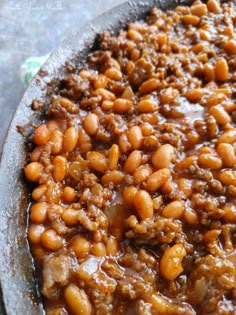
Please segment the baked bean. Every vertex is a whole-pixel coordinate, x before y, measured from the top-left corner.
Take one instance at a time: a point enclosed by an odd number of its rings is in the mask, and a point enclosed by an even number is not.
[[[159,106],[159,104],[157,102],[150,99],[143,99],[145,100],[141,100],[137,105],[137,110],[141,113],[152,113],[158,110]]]
[[[118,81],[122,79],[122,72],[120,71],[116,68],[110,68],[106,70],[105,75],[107,77],[113,80]]]
[[[48,229],[42,233],[41,240],[43,246],[47,249],[54,251],[56,251],[61,248],[63,244],[62,242],[62,238],[52,229]]]
[[[79,147],[81,152],[84,153],[88,152],[92,147],[91,140],[90,136],[86,133],[84,129],[80,128],[82,129],[79,129],[78,136],[79,134],[78,139],[78,147]]]
[[[71,187],[67,186],[63,189],[63,200],[67,203],[72,203],[74,200],[76,196],[75,189]]]
[[[41,241],[41,237],[45,229],[43,225],[35,224],[31,224],[28,229],[28,237],[29,241],[33,244],[39,244]]]
[[[63,134],[57,129],[53,131],[50,136],[50,141],[52,145],[51,147],[51,151],[54,155],[58,154],[62,151],[63,143]]]
[[[207,7],[209,11],[214,13],[217,14],[221,13],[221,9],[220,4],[217,0],[208,0],[207,3]]]
[[[70,111],[74,105],[74,103],[68,99],[64,97],[60,97],[55,101],[58,101],[62,107],[63,107],[67,110]]]
[[[119,146],[117,144],[113,144],[110,149],[109,152],[109,168],[110,170],[114,170],[117,169],[118,165],[119,156],[120,156]]]
[[[78,287],[73,284],[69,284],[71,285],[67,286],[64,292],[64,297],[67,304],[73,315],[91,315],[92,313],[92,307],[87,295],[83,289],[79,289]]]
[[[132,126],[129,131],[128,135],[128,139],[131,145],[133,150],[140,149],[142,145],[143,141],[143,137],[141,128],[138,126]]]
[[[43,147],[38,146],[36,147],[35,148],[30,155],[30,160],[33,162],[38,162],[42,153],[43,149]]]
[[[92,250],[92,254],[97,257],[104,257],[106,254],[106,245],[105,247],[104,243],[100,242],[99,243],[95,243],[93,246]]]
[[[199,22],[200,20],[198,16],[194,15],[186,15],[182,17],[182,20],[184,24],[188,25],[192,25],[196,26]]]
[[[97,95],[101,96],[103,100],[107,100],[114,101],[116,98],[115,94],[104,88],[100,88],[96,89],[96,91]]]
[[[34,182],[38,182],[41,176],[42,172],[42,165],[38,162],[31,162],[26,166],[24,170],[26,178],[31,181]]]
[[[189,90],[185,93],[185,97],[191,102],[199,102],[203,96],[204,94],[204,93],[203,89],[197,88]]]
[[[35,223],[36,224],[40,224],[45,222],[47,217],[47,204],[43,202],[39,203],[36,203],[31,207],[30,212],[30,218],[31,222]]]
[[[138,190],[134,198],[134,206],[140,219],[142,220],[153,217],[153,203],[152,199],[150,195],[147,191],[143,190]]]
[[[164,207],[162,211],[162,215],[167,218],[180,219],[183,215],[185,206],[183,201],[173,201],[168,204],[168,205]]]
[[[178,186],[181,191],[188,197],[190,197],[192,193],[192,181],[184,178],[180,178],[178,181]]]
[[[215,156],[212,154],[201,154],[198,158],[198,164],[203,167],[212,169],[213,170],[219,169],[222,168],[222,163],[221,159],[216,156]]]
[[[129,174],[133,174],[137,168],[141,165],[142,160],[142,156],[140,151],[136,150],[133,150],[129,155],[126,161],[125,162],[123,169],[124,172]]]
[[[54,158],[52,163],[54,167],[53,169],[53,173],[52,173],[54,180],[59,182],[63,181],[66,175],[67,169],[67,161],[65,157],[59,155]]]
[[[81,236],[75,236],[70,242],[70,246],[73,250],[78,258],[84,258],[88,256],[90,248],[90,243],[85,237]]]
[[[160,83],[159,79],[155,78],[151,78],[147,80],[142,83],[139,88],[140,93],[145,94],[146,94],[158,89],[159,86],[160,88]]]
[[[129,31],[128,29],[127,36],[128,38],[135,41],[141,41],[143,38],[142,33],[141,35],[138,31],[131,29]]]
[[[178,90],[171,87],[170,87],[166,89],[161,95],[160,99],[162,104],[170,104],[177,98],[179,94]]]
[[[236,41],[232,39],[229,40],[224,43],[224,50],[228,53],[232,54],[236,54]]]
[[[205,63],[204,66],[204,71],[205,79],[208,81],[214,81],[215,79],[215,68],[209,63]]]
[[[97,115],[93,113],[89,113],[85,118],[84,121],[83,125],[84,123],[85,132],[86,130],[87,134],[91,135],[95,135],[97,133],[98,127],[98,119]]]
[[[130,74],[134,71],[135,67],[135,63],[133,61],[129,60],[128,59],[126,66],[126,70],[127,74]]]
[[[141,130],[144,137],[149,136],[152,134],[153,130],[153,128],[150,124],[146,123],[143,125],[142,124]]]
[[[170,170],[166,168],[163,168],[151,174],[149,178],[147,180],[147,187],[146,185],[147,190],[151,191],[155,191],[159,189],[171,176]]]
[[[102,184],[105,185],[111,183],[115,184],[116,185],[121,184],[124,178],[124,173],[118,170],[114,170],[106,172],[106,174],[102,176],[101,181]]]
[[[72,152],[75,147],[77,143],[78,137],[78,133],[75,127],[71,127],[67,129],[64,134],[63,145],[63,150],[66,152]]]
[[[231,117],[229,115],[224,109],[223,107],[219,106],[211,106],[209,109],[209,113],[215,118],[218,124],[226,124],[230,122],[231,121]]]
[[[64,210],[61,216],[62,219],[66,224],[71,226],[77,224],[78,222],[78,210],[73,209],[69,208]]]
[[[228,79],[228,75],[229,71],[227,61],[223,58],[219,58],[216,63],[215,68],[215,77],[217,81],[219,81],[223,82],[227,80]]]
[[[102,100],[101,108],[106,111],[108,111],[112,109],[114,104],[114,102],[109,100],[104,100],[103,102]]]
[[[212,229],[214,230],[207,231],[204,235],[203,237],[206,242],[209,243],[216,241],[217,237],[221,234],[221,230],[216,229]]]
[[[124,190],[122,195],[125,203],[130,207],[133,207],[134,205],[134,199],[136,194],[138,190],[136,187],[132,186],[128,187],[127,186]]]
[[[89,162],[89,166],[93,169],[99,172],[104,173],[105,173],[108,167],[108,162],[104,155],[98,152],[94,151],[87,153],[87,159]]]
[[[212,106],[222,103],[225,99],[225,95],[222,93],[214,93],[210,95],[207,100],[207,104],[209,107]]]
[[[129,141],[128,142],[128,137],[126,133],[122,133],[119,138],[118,143],[121,153],[125,153],[129,151],[131,149],[131,145]]]
[[[224,170],[226,171],[222,171],[219,175],[219,179],[223,184],[227,186],[232,185],[236,185],[236,171],[230,170]]]
[[[226,131],[220,135],[218,139],[218,143],[226,143],[233,144],[236,140],[236,130],[229,130],[227,131]]]
[[[41,198],[45,197],[46,192],[48,188],[47,187],[45,184],[44,184],[37,186],[32,192],[32,197],[35,201],[39,201]]]
[[[164,315],[168,314],[170,307],[170,302],[167,301],[169,300],[164,299],[164,297],[160,294],[156,292],[147,297],[147,302],[151,304],[151,307],[154,312],[157,312],[158,315]]]
[[[34,143],[39,146],[47,144],[49,140],[50,136],[49,130],[45,124],[43,124],[36,128],[34,134]]]
[[[191,225],[198,224],[199,220],[198,222],[198,216],[195,210],[191,208],[189,208],[189,207],[185,209],[184,214],[184,218],[187,223]]]
[[[117,240],[113,237],[109,237],[111,238],[108,238],[106,245],[106,255],[111,256],[116,256],[118,252],[118,244]]]
[[[174,157],[174,149],[172,145],[168,144],[163,144],[165,145],[162,145],[153,153],[152,158],[152,162],[153,166],[157,169],[169,168],[170,164]]]
[[[189,156],[179,162],[175,165],[175,170],[180,170],[189,168],[197,159],[197,156]]]
[[[217,147],[217,152],[218,154],[221,158],[225,167],[233,167],[233,166],[236,162],[236,158],[234,150],[234,148],[231,144],[225,143],[220,143]]]
[[[227,36],[232,39],[234,36],[234,30],[232,26],[226,26],[224,29],[223,34]]]
[[[97,78],[94,82],[94,88],[97,89],[102,88],[106,88],[106,87],[108,83],[108,79],[106,75],[100,74],[99,74]]]
[[[236,207],[233,205],[227,205],[229,204],[225,205],[223,209],[224,211],[224,215],[223,217],[226,222],[235,223],[236,223]]]
[[[191,6],[191,12],[192,14],[197,16],[199,17],[203,16],[207,14],[208,10],[206,5],[202,3],[198,4],[195,4]]]
[[[135,171],[133,175],[133,176],[135,183],[140,183],[145,182],[152,173],[153,172],[152,167],[151,167],[147,165],[143,165],[143,166],[138,167]]]
[[[133,103],[132,101],[127,99],[118,98],[114,101],[113,108],[114,112],[121,114],[127,113],[131,108]]]
[[[163,277],[170,281],[172,281],[178,277],[182,272],[183,271],[182,262],[183,258],[185,257],[187,253],[183,245],[181,244],[176,244],[171,247],[165,250],[160,262],[160,271]]]

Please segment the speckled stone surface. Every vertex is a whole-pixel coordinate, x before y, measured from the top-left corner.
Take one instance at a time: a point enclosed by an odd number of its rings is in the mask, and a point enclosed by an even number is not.
[[[21,0],[0,0],[0,157],[2,152],[4,140],[11,120],[17,106],[24,92],[24,88],[20,80],[20,67],[26,58],[33,56],[38,56],[46,54],[54,50],[59,44],[83,25],[94,17],[125,1],[123,0],[39,0],[29,0],[25,1]]]

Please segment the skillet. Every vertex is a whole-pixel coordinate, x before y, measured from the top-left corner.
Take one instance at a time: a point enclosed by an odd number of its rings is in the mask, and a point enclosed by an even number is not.
[[[110,10],[87,24],[55,50],[34,78],[25,93],[16,111],[10,126],[4,147],[0,169],[0,286],[0,291],[2,298],[2,307],[5,314],[10,315],[31,315],[44,314],[43,306],[39,292],[34,277],[34,267],[28,244],[26,235],[27,219],[27,211],[30,200],[28,191],[30,190],[26,187],[22,170],[26,163],[29,150],[26,144],[33,129],[29,127],[24,129],[24,137],[17,130],[17,126],[27,126],[30,124],[39,122],[42,117],[41,112],[34,112],[31,108],[32,100],[37,99],[45,101],[48,97],[48,93],[52,93],[56,87],[58,79],[62,78],[71,68],[80,68],[85,62],[89,53],[96,47],[96,43],[97,35],[106,30],[117,32],[127,24],[138,19],[142,19],[150,10],[154,5],[164,10],[171,9],[178,5],[191,4],[193,0],[142,0],[144,1],[131,0],[120,5]]]

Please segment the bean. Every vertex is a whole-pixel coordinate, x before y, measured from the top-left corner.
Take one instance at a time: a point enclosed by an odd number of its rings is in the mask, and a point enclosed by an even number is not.
[[[89,300],[87,295],[83,289],[79,289],[78,287],[73,284],[69,284],[66,288],[64,292],[64,297],[67,304],[73,315],[91,315],[92,313],[92,306]]]
[[[218,143],[226,143],[233,144],[236,140],[236,130],[229,130],[227,131],[226,131],[220,135],[218,139]]]
[[[214,81],[215,79],[215,68],[209,63],[205,63],[204,66],[204,73],[206,81]]]
[[[101,153],[94,151],[87,153],[87,159],[89,162],[89,166],[93,169],[99,172],[104,173],[107,171],[108,166],[108,162],[105,156]]]
[[[219,175],[219,179],[223,184],[227,186],[232,185],[236,186],[236,171],[230,170],[224,170],[226,171],[222,171]]]
[[[120,81],[122,78],[122,72],[120,71],[116,68],[110,68],[106,70],[105,75],[107,77],[111,79],[116,81]]]
[[[42,165],[38,162],[31,162],[26,166],[24,170],[26,178],[30,181],[34,182],[38,182],[41,176],[42,172]]]
[[[77,143],[78,137],[78,133],[75,127],[71,127],[67,129],[64,134],[63,145],[63,150],[66,152],[72,152],[75,147]]]
[[[33,162],[38,162],[43,151],[43,147],[41,146],[42,147],[37,146],[37,148],[36,146],[30,155],[30,160]]]
[[[226,222],[232,223],[236,223],[236,207],[234,205],[230,204],[226,204],[223,209],[224,211],[225,212],[223,217]]]
[[[48,130],[47,126],[43,124],[36,128],[34,134],[34,143],[39,146],[46,145],[48,143],[50,136],[49,130]]]
[[[133,175],[133,176],[135,183],[140,183],[145,182],[152,173],[153,172],[152,167],[151,167],[147,165],[143,165],[145,166],[141,166],[136,169]]]
[[[198,224],[199,220],[198,221],[198,216],[195,210],[191,208],[187,207],[189,208],[185,209],[184,214],[184,218],[187,223],[191,225]]]
[[[215,67],[215,77],[217,81],[219,81],[223,82],[227,80],[228,79],[228,75],[229,71],[227,61],[222,57],[217,60]]]
[[[224,43],[224,50],[228,53],[232,54],[236,54],[236,41],[233,39],[231,39],[229,40]]]
[[[70,241],[70,246],[73,250],[78,258],[85,258],[88,256],[90,248],[90,242],[84,237],[79,235],[79,236],[72,237],[74,238]]]
[[[175,170],[180,170],[189,168],[197,159],[197,156],[189,156],[179,162],[175,165]]]
[[[137,168],[141,165],[142,160],[142,156],[140,151],[136,150],[134,150],[134,151],[130,153],[126,161],[125,162],[123,169],[124,172],[128,174],[133,174]]]
[[[178,90],[171,87],[170,87],[166,89],[162,94],[160,98],[162,104],[171,104],[175,99],[176,98],[177,98],[179,94]]]
[[[92,254],[97,257],[104,257],[106,254],[106,248],[104,244],[105,243],[100,242],[99,243],[95,243],[93,246],[92,250]]]
[[[51,147],[51,151],[54,155],[58,154],[62,151],[63,143],[63,134],[57,129],[53,131],[50,136],[50,141],[52,145]]]
[[[140,149],[142,145],[143,141],[143,137],[141,128],[138,126],[132,126],[129,131],[128,138],[129,141],[131,145],[133,150]]]
[[[180,219],[183,215],[185,206],[183,201],[172,201],[167,206],[166,205],[162,211],[162,215],[167,218]]]
[[[78,210],[73,209],[69,208],[64,210],[61,216],[62,220],[68,225],[71,226],[77,224],[78,224]]]
[[[90,135],[95,135],[97,133],[98,127],[98,119],[97,115],[93,113],[89,113],[85,118],[83,123],[86,133]]]
[[[104,111],[108,111],[112,109],[114,104],[114,102],[109,100],[105,100],[103,101],[102,102],[101,107]]]
[[[180,178],[178,181],[178,185],[180,190],[187,196],[185,197],[190,197],[192,194],[192,181],[184,178]]]
[[[147,190],[151,191],[155,191],[159,189],[163,184],[167,182],[167,181],[171,176],[170,170],[166,168],[162,169],[161,169],[151,174],[151,175],[147,180],[147,187],[146,185]]]
[[[167,34],[163,33],[158,33],[157,36],[157,43],[161,46],[166,45],[168,41],[168,39]]]
[[[143,94],[146,94],[158,89],[160,87],[160,83],[159,79],[155,78],[151,78],[147,80],[142,83],[139,88],[139,92]]]
[[[196,4],[191,6],[191,10],[190,8],[192,14],[197,16],[200,17],[206,15],[208,12],[207,6],[205,4],[199,3],[201,4]]]
[[[150,124],[146,123],[143,125],[142,124],[141,130],[144,137],[149,136],[152,134],[153,130],[153,128]]]
[[[216,120],[218,124],[222,124],[223,125],[228,123],[231,122],[231,118],[229,114],[225,111],[223,107],[219,106],[213,106],[209,108],[209,112]]]
[[[151,304],[151,309],[159,315],[165,315],[169,313],[171,303],[160,294],[156,292],[147,297],[147,302]]]
[[[212,154],[201,154],[198,158],[198,163],[200,166],[214,170],[221,169],[222,167],[222,163],[221,159],[216,156],[215,156]]]
[[[54,251],[55,251],[59,250],[62,246],[62,239],[53,229],[49,229],[45,231],[44,231],[41,237],[41,241],[43,246],[47,249]]]
[[[221,13],[222,9],[221,11],[220,3],[216,0],[208,0],[207,5],[207,7],[209,11],[214,13],[217,14]]]
[[[75,189],[71,187],[67,186],[63,189],[63,198],[64,202],[68,203],[72,203],[74,200],[76,196]]]
[[[182,272],[183,271],[182,262],[183,258],[185,257],[187,253],[183,245],[181,244],[176,244],[171,247],[167,249],[166,250],[163,255],[160,262],[160,272],[164,278],[165,278],[170,281],[172,281],[178,277]]]
[[[207,104],[209,107],[212,106],[217,105],[223,102],[225,99],[226,98],[224,94],[222,93],[214,93],[210,95],[207,100]]]
[[[136,187],[132,186],[128,187],[127,186],[124,190],[122,195],[125,202],[129,207],[133,207],[134,205],[134,199],[137,192],[138,191]]]
[[[203,237],[205,242],[210,243],[215,242],[217,238],[221,233],[221,230],[215,229],[211,230],[210,230],[205,233]]]
[[[35,224],[30,224],[28,231],[28,237],[29,241],[33,244],[39,244],[41,242],[41,238],[42,234],[44,231],[44,227],[43,225]]]
[[[67,98],[63,97],[59,97],[55,100],[58,101],[60,105],[66,109],[68,111],[70,111],[74,105],[74,103]]]
[[[104,88],[100,88],[96,89],[96,94],[102,97],[103,100],[107,100],[114,101],[116,98],[115,94]]]
[[[182,17],[182,20],[184,24],[188,25],[192,25],[196,26],[199,23],[200,19],[198,16],[194,15],[186,15]]]
[[[113,110],[114,108],[114,112],[121,114],[127,113],[131,108],[133,103],[131,100],[127,99],[118,98],[114,101]]]
[[[135,63],[133,61],[129,60],[128,59],[126,66],[126,70],[127,74],[130,74],[134,71],[135,67]]]
[[[52,173],[54,180],[59,182],[63,181],[66,175],[67,169],[67,161],[65,157],[59,155],[54,158],[52,163],[54,167],[53,169],[53,173]]]
[[[117,185],[121,183],[122,183],[122,182],[124,178],[124,173],[120,172],[122,171],[116,170],[112,170],[114,171],[109,171],[104,175],[102,176],[101,181],[103,185],[109,184],[110,183],[114,183],[112,184]]]
[[[111,256],[116,256],[118,252],[118,244],[117,240],[113,237],[109,237],[106,244],[106,255]]]
[[[128,142],[128,137],[126,133],[122,133],[119,138],[118,143],[121,153],[125,153],[129,151],[131,149],[131,145],[129,141]]]
[[[223,34],[227,36],[232,39],[233,37],[234,39],[234,30],[232,26],[226,26],[224,29]]]
[[[157,102],[150,99],[143,99],[145,100],[141,100],[137,105],[137,110],[141,113],[152,113],[158,110],[159,106],[159,104]]]
[[[153,203],[152,199],[150,195],[147,191],[143,190],[138,190],[134,198],[134,206],[140,219],[142,220],[153,217]]]
[[[108,79],[106,75],[100,74],[99,74],[97,78],[94,82],[94,88],[97,89],[102,88],[106,88],[106,87],[108,83]]]
[[[118,165],[119,155],[120,155],[119,146],[117,144],[113,144],[109,151],[109,168],[110,170],[114,170],[117,169]]]
[[[79,147],[81,152],[84,153],[88,152],[92,147],[91,140],[90,136],[86,133],[84,129],[80,128],[82,129],[79,129],[78,136],[79,134],[78,141],[78,147]]]
[[[204,94],[204,93],[203,89],[199,88],[194,88],[196,89],[192,89],[188,90],[185,94],[185,97],[191,102],[199,102],[203,96]]]
[[[172,145],[168,144],[163,144],[165,145],[162,145],[153,153],[152,158],[152,162],[153,166],[157,169],[169,168],[170,164],[174,157],[174,149]]]
[[[128,38],[134,41],[139,41],[143,40],[143,38],[142,33],[141,35],[138,31],[131,29],[129,31],[128,29],[127,36]]]
[[[47,187],[45,184],[44,184],[37,186],[32,192],[32,196],[33,200],[37,200],[38,201],[42,199],[44,197],[45,199],[46,192],[48,188]]]
[[[31,207],[30,212],[30,218],[31,222],[32,222],[36,224],[40,224],[45,222],[47,217],[47,209],[48,207],[46,203],[42,202],[38,203],[36,203]]]
[[[218,154],[221,158],[225,167],[233,167],[233,166],[236,162],[236,158],[234,150],[234,148],[231,144],[225,143],[220,143],[217,147],[217,152]]]

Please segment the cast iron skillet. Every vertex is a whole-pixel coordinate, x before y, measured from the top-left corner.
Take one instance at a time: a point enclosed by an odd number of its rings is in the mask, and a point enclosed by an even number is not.
[[[56,82],[55,79],[61,79],[71,65],[79,67],[84,64],[89,53],[96,45],[97,34],[106,30],[117,32],[130,22],[143,18],[150,10],[154,6],[164,9],[171,9],[180,4],[190,4],[193,0],[131,0],[120,5],[95,19],[84,27],[77,33],[55,50],[32,81],[25,93],[17,109],[9,129],[4,148],[0,170],[0,273],[2,298],[4,310],[7,315],[31,315],[44,314],[41,298],[34,279],[34,268],[28,245],[26,238],[27,210],[28,206],[30,200],[28,190],[25,183],[22,170],[27,160],[28,150],[26,144],[28,138],[32,132],[32,128],[27,128],[24,137],[17,131],[17,126],[25,126],[30,122],[37,123],[42,115],[31,110],[32,100],[36,98],[42,100],[46,100],[49,87],[53,92],[53,86],[50,82]]]

